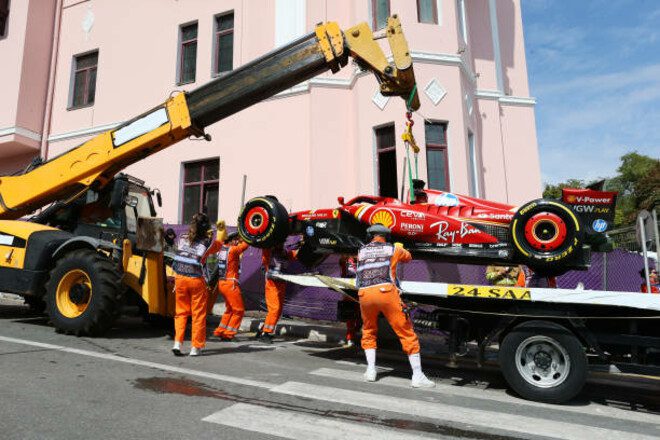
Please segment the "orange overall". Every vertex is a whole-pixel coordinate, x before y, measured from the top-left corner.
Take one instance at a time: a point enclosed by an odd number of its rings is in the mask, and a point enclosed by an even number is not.
[[[408,316],[404,311],[398,288],[396,284],[396,267],[399,262],[403,263],[411,261],[411,254],[400,245],[388,245],[382,237],[376,236],[370,244],[362,247],[358,256],[358,281],[360,288],[358,293],[363,324],[361,345],[363,349],[377,349],[378,317],[380,313],[384,315],[392,328],[399,338],[404,352],[409,355],[418,353],[420,349],[418,338],[414,331],[412,323]],[[379,258],[371,258],[367,251],[379,247],[377,243],[381,243],[384,251]],[[382,269],[384,265],[389,265],[389,274]],[[375,278],[369,279],[372,274],[381,271]]]
[[[220,274],[220,278],[218,282],[218,290],[223,297],[225,302],[225,311],[219,325],[214,331],[214,336],[229,338],[233,338],[240,328],[240,325],[244,315],[245,310],[239,282],[240,270],[240,263],[241,255],[248,249],[249,245],[242,241],[238,244],[234,246],[224,246],[222,242],[216,241],[209,251],[209,253],[218,252],[218,263]]]
[[[192,316],[192,331],[191,339],[193,348],[204,348],[206,339],[206,314],[208,290],[201,271],[201,266],[199,262],[206,249],[205,245],[199,242],[189,243],[187,238],[183,237],[179,240],[174,264],[175,276],[175,316],[174,320],[175,330],[175,341],[183,343],[188,317]]]
[[[283,250],[279,251],[279,255],[273,255],[278,251],[271,249],[264,249],[262,253],[262,264],[266,271],[265,286],[265,298],[267,310],[267,314],[262,331],[264,333],[273,333],[277,323],[281,317],[286,289],[286,282],[272,279],[271,275],[286,269],[283,266],[286,262],[295,259],[296,252],[292,251],[287,251]]]

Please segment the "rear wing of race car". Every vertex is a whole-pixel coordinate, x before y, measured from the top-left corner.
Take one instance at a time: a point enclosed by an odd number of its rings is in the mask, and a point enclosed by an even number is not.
[[[592,189],[580,189],[564,188],[562,191],[562,202],[570,206],[580,219],[586,230],[587,241],[590,238],[603,237],[606,232],[612,229],[614,221],[617,192],[604,191],[600,191]]]

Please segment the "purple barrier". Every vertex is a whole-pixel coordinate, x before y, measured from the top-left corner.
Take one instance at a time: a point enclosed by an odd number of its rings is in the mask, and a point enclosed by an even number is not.
[[[596,290],[629,291],[638,291],[642,281],[638,272],[643,266],[643,257],[635,253],[621,250],[616,250],[608,254],[592,253],[592,267],[587,271],[571,271],[558,278],[558,288],[575,288],[580,281],[584,284],[585,289]],[[320,288],[305,288],[288,284],[283,315],[290,317],[299,317],[320,320],[335,321],[337,317],[337,302],[341,299],[341,295],[328,289]],[[487,284],[485,277],[485,267],[481,266],[423,261],[417,260],[401,266],[399,274],[402,280],[474,284]],[[264,295],[264,276],[261,267],[261,249],[251,248],[245,252],[242,262],[241,284],[246,310],[266,310]],[[334,256],[329,258],[318,267],[318,272],[330,276],[339,276],[340,272],[338,257]],[[307,270],[301,264],[293,264],[291,268],[293,273],[303,273]],[[170,225],[178,234],[187,230],[187,226]],[[651,268],[655,265],[650,260]]]

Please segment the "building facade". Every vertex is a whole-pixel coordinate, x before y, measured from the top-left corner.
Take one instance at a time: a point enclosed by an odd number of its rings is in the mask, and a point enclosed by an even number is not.
[[[52,158],[163,102],[174,91],[191,90],[313,29],[317,22],[337,21],[343,29],[364,21],[379,29],[389,14],[399,14],[412,53],[422,107],[413,117],[415,134],[422,149],[417,161],[418,174],[431,187],[516,204],[541,196],[541,182],[535,126],[534,99],[529,97],[520,0],[142,0],[138,2],[126,0],[0,0],[0,59],[6,61],[0,72],[0,90],[4,102],[0,114],[0,174],[24,169],[34,157]],[[405,127],[405,104],[399,99],[380,96],[375,78],[350,65],[338,73],[321,75],[217,123],[207,129],[213,141],[185,140],[125,170],[163,192],[164,203],[160,213],[168,223],[183,223],[202,208],[234,225],[243,197],[274,193],[291,210],[334,206],[337,197],[370,194],[401,196],[406,152],[400,135]]]

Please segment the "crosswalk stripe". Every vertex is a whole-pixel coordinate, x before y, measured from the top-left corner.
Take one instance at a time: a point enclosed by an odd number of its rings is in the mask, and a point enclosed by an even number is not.
[[[594,404],[586,406],[561,406],[525,400],[494,390],[461,387],[436,383],[436,388],[424,389],[422,391],[428,392],[493,401],[526,406],[550,409],[554,411],[563,412],[561,411],[576,413],[583,415],[589,415],[615,418],[627,421],[636,421],[648,423],[650,418],[648,414]],[[327,368],[320,368],[309,373],[313,375],[357,382],[364,382],[363,374],[360,372]],[[386,376],[378,378],[377,384],[400,388],[410,389],[410,380],[397,377]]]
[[[556,421],[517,415],[453,406],[440,403],[420,401],[411,399],[363,392],[297,382],[287,382],[271,389],[270,392],[367,408],[375,410],[392,412],[452,423],[458,423],[470,426],[491,429],[495,428],[500,430],[535,435],[542,433],[544,437],[581,440],[588,438],[619,438],[624,434],[628,440],[657,440],[657,437],[569,423],[560,423]]]
[[[263,407],[249,404],[238,403],[215,413],[202,419],[204,421],[237,428],[244,430],[278,436],[284,438],[306,440],[314,438],[344,440],[352,438],[376,438],[384,440],[416,440],[430,438],[380,427],[341,421],[332,418]]]

